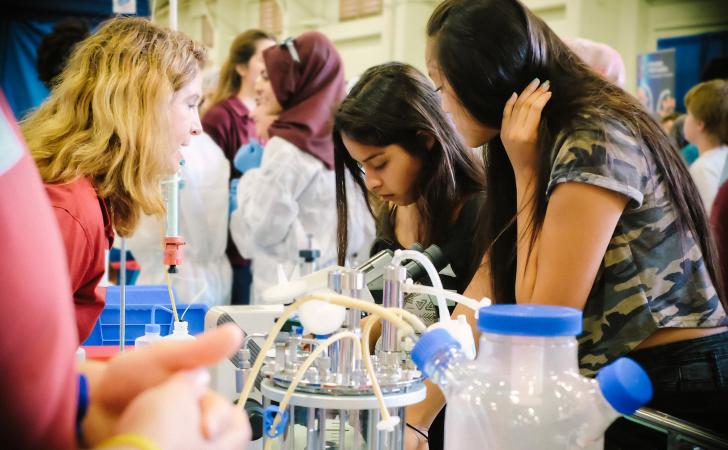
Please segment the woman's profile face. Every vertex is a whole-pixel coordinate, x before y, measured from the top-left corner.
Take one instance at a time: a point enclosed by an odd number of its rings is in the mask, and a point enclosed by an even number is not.
[[[416,181],[420,174],[422,167],[422,161],[405,150],[402,146],[395,144],[384,146],[373,146],[360,143],[342,134],[342,140],[350,156],[358,163],[361,168],[366,187],[372,193],[387,201],[403,206],[414,203],[417,199]]]
[[[197,75],[190,81],[173,94],[171,105],[170,120],[172,144],[170,151],[170,163],[172,172],[176,171],[179,166],[181,155],[179,152],[179,147],[189,145],[192,136],[201,134],[202,130],[199,115],[198,105],[202,96],[202,74],[198,71]]]
[[[467,146],[473,148],[483,145],[498,135],[499,130],[490,127],[481,123],[477,120],[467,111],[442,73],[438,63],[435,58],[434,43],[432,39],[429,38],[426,49],[426,59],[428,74],[434,84],[436,89],[440,95],[443,110],[450,115],[454,124]]]
[[[247,79],[254,84],[262,72],[265,68],[265,64],[263,58],[263,51],[268,48],[275,45],[275,41],[268,39],[260,39],[255,43],[256,49],[254,54],[246,64],[238,64],[236,67],[237,72],[242,78],[245,84]]]
[[[255,86],[256,111],[258,114],[269,115],[277,115],[282,112],[282,108],[275,95],[266,69],[263,69],[256,81]]]

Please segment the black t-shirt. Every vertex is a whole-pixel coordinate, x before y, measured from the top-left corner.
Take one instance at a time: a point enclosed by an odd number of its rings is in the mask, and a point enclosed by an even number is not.
[[[473,238],[476,234],[478,223],[478,217],[485,200],[485,193],[481,192],[471,196],[464,203],[456,220],[450,229],[447,237],[441,242],[433,242],[442,249],[447,261],[446,268],[439,273],[444,288],[462,294],[467,287],[471,280],[474,262],[482,257],[482,251],[473,244]],[[383,250],[388,249],[392,251],[405,248],[396,239],[394,228],[396,215],[396,206],[383,212],[377,219],[377,236],[371,247],[370,255],[374,255]],[[433,302],[428,302],[409,298],[405,300],[405,308],[419,317],[428,325],[439,319],[436,306]]]
[[[481,209],[485,201],[485,193],[481,192],[470,197],[463,206],[445,241],[434,243],[442,248],[449,262],[449,269],[444,269],[440,274],[444,288],[456,291],[462,294],[467,287],[471,280],[474,263],[482,257],[482,250],[475,245],[473,237],[477,234],[478,220]],[[396,208],[392,208],[379,216],[377,220],[377,235],[370,252],[372,256],[383,250],[388,249],[392,251],[405,248],[396,240],[394,229],[396,213]],[[444,448],[444,421],[446,408],[443,408],[436,417],[429,430],[429,450],[440,450]],[[433,322],[439,319],[436,305],[431,302],[424,302],[420,301],[418,310],[414,311],[405,303],[405,307],[427,322]]]

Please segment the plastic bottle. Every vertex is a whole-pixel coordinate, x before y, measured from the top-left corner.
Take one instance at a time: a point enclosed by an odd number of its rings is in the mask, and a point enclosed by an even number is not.
[[[84,348],[82,347],[78,347],[76,353],[76,361],[78,364],[83,363],[86,359],[86,352]]]
[[[571,308],[536,305],[498,305],[481,309],[478,321],[481,334],[478,358],[470,364],[460,350],[457,341],[444,330],[435,330],[423,336],[413,350],[413,359],[423,373],[442,388],[448,402],[445,430],[445,450],[464,449],[603,449],[603,432],[621,414],[631,414],[651,398],[652,388],[645,372],[633,361],[623,357],[603,368],[596,379],[582,377],[578,371],[577,344],[575,336],[581,332],[581,312]]]
[[[188,323],[184,321],[180,321],[175,323],[174,321],[173,332],[163,338],[163,339],[168,340],[186,341],[195,340],[195,337],[189,334],[188,329]]]
[[[160,331],[160,326],[157,324],[145,324],[145,335],[138,337],[135,341],[135,347],[138,348],[150,345],[157,341],[161,340]]]

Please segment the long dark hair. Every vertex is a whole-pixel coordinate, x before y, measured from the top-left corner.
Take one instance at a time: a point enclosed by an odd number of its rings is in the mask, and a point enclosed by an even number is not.
[[[416,181],[418,211],[425,225],[424,245],[441,242],[446,237],[451,224],[452,213],[469,196],[484,189],[482,165],[474,151],[464,146],[441,107],[439,96],[428,79],[414,67],[401,63],[388,63],[367,69],[335,113],[333,137],[334,144],[338,227],[337,231],[339,263],[343,265],[348,243],[348,214],[346,188],[346,174],[347,170],[366,197],[370,213],[372,206],[359,165],[349,154],[342,140],[342,134],[361,144],[376,146],[400,145],[408,152],[423,161],[422,169]],[[428,149],[427,134],[434,138],[434,144]]]
[[[696,188],[686,168],[665,132],[631,95],[599,76],[583,63],[544,22],[516,0],[446,0],[439,4],[429,19],[427,30],[440,69],[467,111],[478,121],[493,128],[500,128],[503,108],[510,94],[521,91],[532,79],[550,80],[553,95],[544,109],[537,145],[540,157],[535,200],[535,212],[530,225],[534,237],[543,224],[547,202],[547,189],[551,168],[551,150],[560,131],[574,127],[581,114],[589,113],[594,124],[619,124],[644,143],[651,152],[673,200],[681,230],[690,231],[700,246],[709,273],[721,301],[726,304],[715,247],[708,229],[706,216]],[[482,213],[482,244],[488,249],[495,299],[502,302],[515,300],[516,206],[514,174],[500,137],[488,142],[485,154],[486,186],[486,200]],[[607,139],[606,131],[602,129],[603,137]]]

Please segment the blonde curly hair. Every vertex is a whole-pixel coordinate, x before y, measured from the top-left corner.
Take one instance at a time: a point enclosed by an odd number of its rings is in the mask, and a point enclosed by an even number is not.
[[[170,135],[170,107],[173,94],[196,77],[204,65],[206,56],[204,48],[184,34],[155,25],[143,18],[113,18],[103,24],[96,33],[78,44],[49,97],[38,109],[21,122],[21,128],[44,182],[51,184],[69,183],[81,177],[89,177],[99,195],[111,207],[114,229],[122,236],[131,235],[138,222],[141,212],[152,215],[164,214],[164,206],[160,186],[161,179],[169,173]]]

